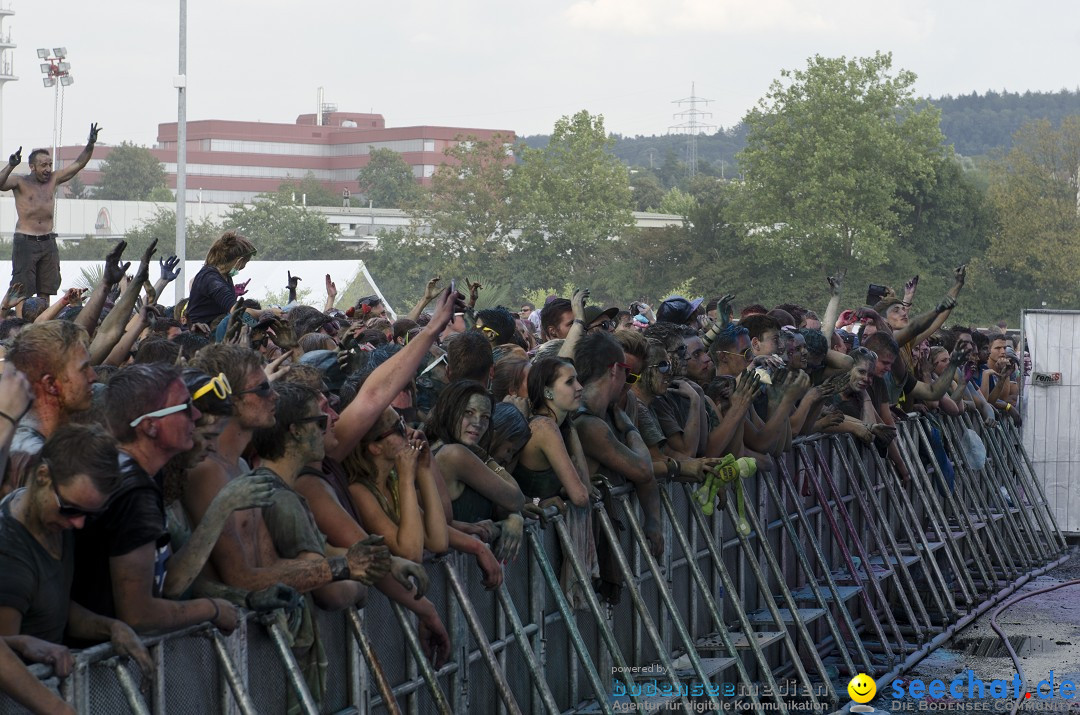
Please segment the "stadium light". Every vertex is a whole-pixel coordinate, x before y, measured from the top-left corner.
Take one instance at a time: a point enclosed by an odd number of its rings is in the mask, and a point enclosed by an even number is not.
[[[59,47],[53,49],[54,56],[59,59],[65,59],[67,55],[67,51],[65,47]]]
[[[37,57],[40,59],[44,59],[48,58],[49,54],[49,50],[45,48],[38,48],[37,51]]]

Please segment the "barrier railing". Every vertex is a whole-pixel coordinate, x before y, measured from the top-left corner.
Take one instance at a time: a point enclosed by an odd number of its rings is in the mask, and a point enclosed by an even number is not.
[[[625,585],[618,603],[604,603],[591,587],[582,589],[585,604],[576,611],[564,595],[558,572],[564,561],[579,584],[591,581],[566,523],[559,514],[527,527],[523,556],[507,567],[502,587],[484,592],[477,567],[465,556],[453,553],[426,563],[433,600],[454,642],[451,660],[437,670],[424,658],[412,614],[376,594],[361,611],[317,615],[329,665],[328,685],[319,704],[308,690],[286,633],[274,618],[249,618],[228,638],[206,626],[146,640],[158,669],[151,684],[103,645],[76,653],[76,668],[59,691],[79,712],[206,713],[341,712],[430,713],[612,712],[621,700],[645,706],[669,702],[719,704],[734,699],[776,710],[834,711],[847,700],[835,686],[862,671],[884,683],[936,646],[1031,574],[1061,559],[1066,544],[1012,425],[985,425],[967,415],[956,418],[919,418],[899,424],[898,445],[909,479],[902,479],[890,460],[844,435],[802,439],[777,462],[776,470],[746,479],[745,527],[733,496],[712,517],[703,515],[688,484],[666,484],[660,489],[667,549],[654,560],[628,487],[613,488],[608,508],[595,508],[593,518]],[[986,464],[975,465],[962,445],[971,430],[986,448]],[[0,698],[0,713],[21,712],[13,702]],[[39,667],[37,671],[51,688],[59,684]]]

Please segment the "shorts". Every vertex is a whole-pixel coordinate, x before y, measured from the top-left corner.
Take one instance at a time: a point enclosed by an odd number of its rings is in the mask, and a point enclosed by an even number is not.
[[[59,258],[55,232],[41,236],[33,236],[16,232],[13,236],[12,271],[12,284],[22,283],[24,295],[54,295],[58,292],[61,280]]]

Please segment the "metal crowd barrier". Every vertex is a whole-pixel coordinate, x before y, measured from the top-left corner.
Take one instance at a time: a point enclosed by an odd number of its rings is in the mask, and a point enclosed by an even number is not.
[[[136,668],[114,657],[107,644],[77,653],[75,670],[58,691],[81,713],[281,713],[289,700],[301,713],[519,713],[614,712],[622,701],[646,707],[672,702],[712,705],[733,700],[782,712],[810,709],[827,713],[846,705],[841,684],[860,671],[885,684],[1028,579],[1062,561],[1066,545],[1014,427],[964,417],[915,419],[899,424],[899,448],[910,479],[903,481],[891,461],[845,435],[799,439],[773,471],[746,480],[748,533],[739,529],[734,497],[709,518],[693,503],[691,485],[669,483],[660,488],[667,546],[661,560],[651,557],[635,501],[626,487],[612,490],[612,513],[599,506],[592,514],[626,583],[620,602],[609,605],[587,587],[585,608],[572,610],[559,583],[558,566],[567,558],[579,582],[589,582],[561,516],[527,526],[523,554],[505,569],[505,583],[493,593],[482,590],[480,573],[470,558],[454,553],[425,564],[433,584],[428,595],[436,605],[453,640],[452,658],[437,671],[423,656],[412,614],[374,593],[362,611],[318,615],[329,663],[328,687],[319,709],[305,685],[281,627],[250,617],[228,638],[206,626],[147,640],[158,671],[144,689]],[[970,463],[960,445],[969,429],[985,444],[987,459],[981,469]],[[934,445],[943,448],[956,478],[950,487]],[[0,714],[21,711],[12,701],[0,699]]]

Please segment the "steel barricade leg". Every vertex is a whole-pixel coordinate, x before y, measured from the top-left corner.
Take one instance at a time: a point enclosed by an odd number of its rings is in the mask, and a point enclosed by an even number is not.
[[[112,668],[116,674],[120,685],[131,710],[138,715],[151,715],[145,703],[133,678],[124,665],[121,658],[113,656],[104,663]]]
[[[895,555],[903,578],[903,583],[897,590],[906,609],[917,639],[921,643],[927,638],[923,628],[932,625],[914,580],[905,562],[905,553],[892,532],[890,521],[877,496],[874,484],[863,471],[852,471],[844,456],[842,449],[838,447],[834,452],[844,470],[848,475],[848,484],[860,505],[868,529],[872,530],[877,523],[877,539],[880,545],[882,538]],[[928,548],[920,556],[919,543],[913,540],[909,531],[906,537],[915,556],[919,557],[920,564],[925,558],[933,561],[932,555]],[[820,443],[815,443],[814,448],[819,462],[825,462]],[[916,620],[916,614],[911,609],[911,600],[915,603],[920,621]],[[910,601],[904,596],[903,585],[909,588]],[[924,562],[923,567],[929,580],[930,574]],[[866,478],[860,480],[860,475]],[[904,527],[908,526],[905,520]]]
[[[1012,534],[998,524],[985,500],[985,488],[982,479],[968,463],[960,447],[960,429],[967,429],[961,417],[946,422],[945,436],[949,452],[958,468],[958,485],[964,486],[964,492],[968,497],[982,522],[987,533],[987,541],[993,553],[997,555],[1002,571],[1003,580],[1015,581],[1019,574],[1018,559],[1018,546],[1012,542]]]
[[[601,528],[612,547],[611,551],[626,583],[626,587],[630,594],[633,605],[639,616],[643,627],[658,653],[660,661],[673,687],[680,693],[684,691],[673,664],[654,621],[634,581],[634,573],[625,555],[609,516],[604,508],[595,511],[600,520]],[[682,701],[684,707],[690,708],[689,700],[683,694]],[[664,586],[658,584],[659,589]]]
[[[851,471],[847,471],[850,476],[847,485],[857,504],[863,520],[864,529],[883,558],[896,561],[896,587],[895,592],[909,624],[914,631],[917,642],[924,642],[925,636],[922,625],[919,621],[909,599],[909,594],[917,594],[917,588],[905,562],[905,555],[893,537],[886,520],[876,520],[874,512],[867,507],[867,498],[860,486],[860,482]],[[815,442],[807,449],[812,449],[818,465],[825,472],[831,488],[838,499],[840,496],[839,486],[833,476],[832,467],[825,458],[819,442]],[[915,601],[919,604],[922,615],[929,621],[920,599],[915,595]]]
[[[905,642],[893,615],[891,608],[873,568],[873,563],[864,545],[841,495],[828,472],[822,469],[821,478],[827,481],[835,498],[835,509],[845,524],[846,530],[867,574],[867,581],[881,606],[885,616],[896,639],[897,648],[904,650]],[[806,447],[800,444],[798,448],[802,463],[812,465],[804,470],[828,520],[854,579],[859,582],[858,572],[839,526],[832,513],[833,507],[818,480],[818,472],[813,468],[814,460],[806,458]],[[864,588],[861,593],[868,617],[872,619],[879,637],[884,654],[891,664],[896,658],[877,615],[877,611],[869,597],[868,591]],[[896,574],[886,556],[882,553],[882,565],[892,574]]]
[[[1026,571],[1036,564],[1038,560],[1028,547],[1027,541],[1023,537],[1018,526],[1013,519],[1013,515],[1007,503],[1001,494],[998,484],[994,483],[993,475],[988,471],[985,466],[974,473],[982,485],[989,505],[995,507],[1003,522],[1002,528],[1016,546],[1016,553],[1021,571]],[[979,430],[973,430],[978,434]]]
[[[993,567],[990,557],[983,545],[981,536],[971,522],[970,515],[954,493],[955,487],[951,490],[944,482],[944,469],[933,448],[928,434],[929,424],[924,420],[919,420],[913,426],[918,435],[920,443],[928,454],[941,484],[943,495],[942,512],[946,533],[951,536],[953,531],[944,506],[947,505],[957,523],[957,527],[964,533],[964,542],[972,554],[972,560],[979,572],[987,595],[993,592],[997,581],[996,576],[992,579]],[[969,581],[973,598],[978,596],[978,590],[972,577]],[[934,489],[928,473],[925,480],[929,485],[926,489]],[[944,429],[940,435],[943,449],[945,444]],[[958,543],[958,551],[964,564],[963,552]]]
[[[239,672],[229,654],[224,636],[215,628],[211,628],[207,633],[233,696],[235,703],[243,715],[257,715],[257,711],[246,690]]]
[[[561,584],[534,529],[526,529],[526,536],[552,596],[567,628],[569,639],[581,662],[596,697],[596,702],[605,715],[610,715],[612,711],[607,699],[608,692],[598,673],[578,628],[573,612],[562,591]]]
[[[761,706],[754,688],[755,683],[751,681],[740,656],[729,634],[718,605],[712,594],[709,586],[697,563],[696,555],[676,517],[676,512],[666,485],[659,489],[662,504],[668,516],[674,534],[687,558],[687,563],[693,580],[703,600],[715,626],[722,644],[730,657],[734,659],[740,681],[746,686],[750,700],[755,707]],[[771,690],[780,712],[787,713],[787,708],[774,683],[770,683]],[[747,639],[754,637],[754,633],[747,633]],[[764,673],[771,675],[771,671],[765,668]],[[690,508],[695,508],[691,501]]]
[[[496,593],[503,611],[506,613],[533,680],[534,684],[547,711],[552,715],[556,715],[560,712],[545,678],[543,669],[533,653],[532,646],[526,633],[523,624],[504,584],[500,584]],[[535,528],[532,524],[526,528]]]
[[[1015,508],[1019,511],[1020,521],[1025,525],[1036,553],[1040,555],[1044,564],[1053,557],[1054,548],[1050,545],[1050,533],[1040,518],[1039,510],[1035,508],[1035,502],[1030,495],[1031,509],[1024,509],[1022,494],[1029,494],[1019,483],[1015,467],[1011,460],[1007,459],[1001,444],[1006,438],[1000,424],[987,430],[986,440],[997,464],[1004,486],[1010,495]]]
[[[774,577],[781,592],[781,596],[790,613],[793,626],[804,644],[815,667],[824,684],[831,703],[838,702],[835,690],[808,630],[800,615],[799,610],[776,560],[766,534],[761,528],[755,509],[750,508],[745,511],[752,534],[756,534],[760,552]],[[736,530],[736,534],[747,557],[747,562],[754,574],[773,619],[786,632],[786,625],[774,602],[770,585],[757,561],[748,536]],[[793,640],[786,636],[785,641],[792,658],[792,663],[809,697],[815,708],[819,706],[816,690],[812,685]],[[732,499],[727,499],[725,505],[729,517],[734,524],[739,523],[739,516]]]
[[[1016,447],[1013,443],[1013,427],[1011,423],[998,425],[1001,436],[999,449],[1005,457],[1016,482],[1026,495],[1028,503],[1039,523],[1048,551],[1053,555],[1057,555],[1064,546],[1059,539],[1060,533],[1050,511],[1044,494],[1041,488],[1028,470],[1028,464],[1018,456]]]
[[[391,602],[391,606],[397,618],[413,660],[419,667],[421,676],[427,685],[441,715],[453,715],[453,709],[448,698],[439,683],[437,673],[427,659],[417,636],[413,630],[405,610],[401,605],[395,602]]]
[[[990,464],[998,486],[997,492],[1003,503],[1002,508],[1008,513],[1020,539],[1029,546],[1030,561],[1029,566],[1033,567],[1049,561],[1049,556],[1032,521],[1030,512],[1022,508],[1019,493],[1015,490],[1009,463],[1002,458],[996,443],[996,430],[991,426],[983,427],[982,438],[987,450]]]
[[[289,680],[299,699],[301,708],[307,715],[319,715],[319,710],[309,690],[302,674],[289,646],[288,641],[280,625],[273,621],[268,621],[266,625],[286,669]]]
[[[720,550],[717,545],[721,540],[713,538],[709,531],[705,518],[699,509],[691,508],[690,513],[698,530],[704,536],[703,540],[714,568],[720,577],[724,591],[732,596],[731,603],[742,632],[768,685],[775,694],[780,692],[770,665],[757,641],[756,635],[735,585],[725,564]],[[789,653],[795,653],[797,658],[797,650],[791,645],[789,636],[769,593],[764,590],[761,595],[771,606],[770,611],[773,615],[779,632],[783,634]],[[682,484],[688,501],[693,499],[690,485]]]
[[[648,543],[629,497],[624,495],[615,499],[622,505],[633,535],[637,541],[642,555],[657,584],[657,588],[662,604],[669,610],[669,615],[692,667],[704,686],[710,682],[710,675],[705,670],[694,644],[670,593],[663,581],[663,575],[658,564],[648,548]],[[719,709],[719,701],[705,687],[705,697]],[[666,485],[659,485],[660,492],[666,490]]]
[[[918,538],[910,525],[919,523],[910,503],[897,497],[894,474],[883,467],[880,461],[875,461],[875,476],[880,477],[880,484],[893,508],[893,515],[914,553],[919,555],[921,547],[924,556],[930,560],[933,572],[938,578],[943,589],[947,589],[946,583],[937,566],[936,560],[932,558],[928,542],[922,530],[917,528]],[[876,483],[869,473],[852,438],[838,435],[835,452],[843,468],[851,474],[853,480],[861,480],[865,486],[864,490],[873,505],[881,522],[892,527],[889,514],[878,497]],[[931,597],[943,620],[947,622],[950,616],[938,590],[930,589]],[[917,590],[915,600],[929,628],[933,625]],[[923,564],[929,578],[931,572]],[[897,544],[898,551],[903,549]],[[851,464],[856,465],[853,471]]]
[[[910,478],[910,485],[905,485],[885,458],[875,454],[876,463],[879,470],[883,470],[887,478],[891,477],[897,492],[913,517],[917,516],[915,506],[907,487],[912,487],[923,508],[923,518],[943,545],[946,557],[955,575],[965,608],[970,609],[973,602],[974,584],[964,565],[964,560],[949,528],[947,518],[938,499],[936,490],[926,471],[916,445],[910,442],[909,423],[899,425],[897,446],[902,459],[906,460]],[[942,576],[943,592],[954,619],[959,616],[955,598]],[[917,524],[921,533],[926,527],[921,523]]]
[[[361,617],[356,608],[348,608],[348,622],[359,647],[372,674],[376,685],[383,700],[383,705],[391,715],[400,715],[400,709],[382,666],[364,629]]]
[[[521,711],[515,699],[503,672],[500,668],[487,636],[480,622],[479,617],[462,584],[456,570],[449,561],[444,561],[443,565],[447,580],[462,610],[466,620],[480,651],[481,655],[491,674],[501,699],[505,704],[509,712],[515,715],[520,715]]]
[[[764,477],[761,481],[766,485],[777,507],[779,515],[785,526],[796,553],[802,563],[808,584],[816,596],[818,601],[827,612],[826,618],[845,665],[852,674],[859,672],[855,666],[839,628],[826,605],[825,599],[805,552],[802,548],[800,539],[780,493],[771,479]],[[844,622],[844,626],[855,645],[866,672],[874,672],[874,667],[858,633],[844,599],[841,595],[819,541],[811,532],[807,513],[800,500],[798,493],[791,492],[799,520],[806,526],[807,536],[824,579]],[[785,490],[791,482],[790,474],[785,463],[781,462],[777,465],[784,476]]]

